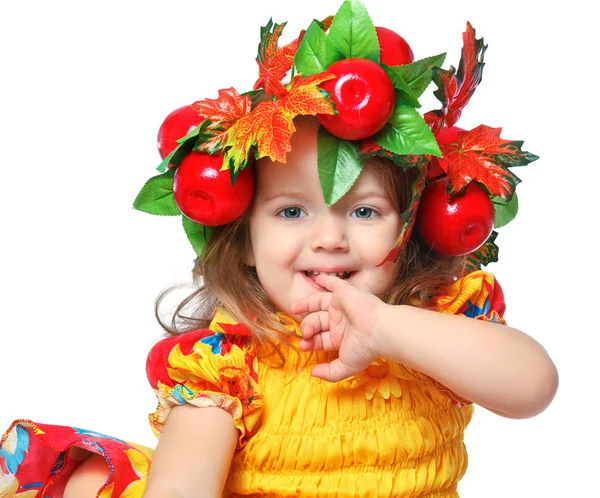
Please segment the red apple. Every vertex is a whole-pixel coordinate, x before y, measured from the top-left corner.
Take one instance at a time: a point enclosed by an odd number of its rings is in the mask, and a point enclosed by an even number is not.
[[[450,127],[442,127],[436,136],[436,139],[439,145],[448,145],[458,141],[458,136],[460,132],[465,130],[456,126],[452,126]]]
[[[231,185],[230,174],[229,170],[220,171],[223,164],[223,156],[219,154],[212,155],[198,152],[190,152],[181,162],[176,170],[174,178],[173,191],[176,204],[184,215],[193,221],[208,226],[217,226],[229,223],[239,218],[251,204],[254,188],[254,177],[251,169],[247,167],[240,171],[233,186]]]
[[[393,111],[395,103],[395,92],[393,84],[386,72],[378,64],[367,59],[355,58],[350,58],[335,62],[327,68],[327,72],[335,74],[336,78],[322,83],[320,87],[330,93],[331,100],[335,103],[337,115],[318,115],[319,120],[325,129],[337,137],[348,140],[360,140],[371,136],[380,130],[388,121]]]
[[[157,145],[161,159],[163,159],[176,148],[178,139],[182,138],[199,125],[205,119],[194,111],[190,105],[186,105],[175,110],[168,114],[162,123],[159,129],[157,139]]]
[[[381,27],[375,27],[380,47],[380,62],[389,66],[394,66],[407,64],[414,61],[414,55],[408,43],[400,35],[389,29]]]
[[[483,188],[475,182],[471,182],[462,194],[451,198],[447,192],[448,178],[445,176],[434,181],[425,188],[420,201],[415,228],[422,241],[438,253],[449,256],[457,256],[470,253],[478,249],[488,238],[493,230],[494,208],[490,198]]]

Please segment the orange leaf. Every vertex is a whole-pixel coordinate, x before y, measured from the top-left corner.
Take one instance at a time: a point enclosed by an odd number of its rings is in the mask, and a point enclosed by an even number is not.
[[[191,107],[202,116],[211,122],[206,128],[202,130],[199,136],[198,144],[194,149],[200,152],[215,153],[226,139],[228,130],[232,125],[236,121],[246,114],[250,113],[252,104],[250,96],[242,96],[233,88],[219,90],[217,99],[207,99],[193,103]]]
[[[267,25],[261,29],[261,41],[259,45],[259,49],[258,56],[256,60],[259,67],[259,77],[254,86],[255,91],[263,87],[268,96],[282,97],[288,92],[281,82],[293,65],[294,56],[298,46],[297,40],[281,49],[278,45],[278,40],[286,24],[274,24],[271,19]]]
[[[206,119],[210,120],[214,124],[223,124],[232,123],[244,115],[250,112],[252,103],[248,95],[244,96],[240,95],[233,87],[228,89],[223,89],[218,91],[219,97],[216,99],[207,99],[200,101],[194,102],[191,106],[195,111]]]
[[[326,94],[318,85],[336,76],[328,73],[320,73],[304,78],[297,76],[293,79],[285,96],[273,101],[260,102],[253,111],[239,119],[229,130],[225,145],[226,149],[224,163],[224,167],[233,167],[235,172],[246,166],[248,157],[251,147],[257,146],[256,159],[267,157],[274,161],[285,163],[286,154],[291,148],[291,137],[295,130],[293,120],[296,116],[301,115],[334,114],[333,106]]]
[[[287,91],[282,81],[292,67],[294,58],[300,43],[306,30],[302,30],[298,38],[282,47],[278,47],[278,40],[286,24],[275,24],[270,20],[268,24],[261,29],[261,41],[259,45],[259,52],[256,60],[259,67],[259,79],[255,82],[253,90],[264,88],[266,94],[280,98],[286,95]],[[330,27],[333,20],[333,16],[329,16],[321,22],[324,32]]]

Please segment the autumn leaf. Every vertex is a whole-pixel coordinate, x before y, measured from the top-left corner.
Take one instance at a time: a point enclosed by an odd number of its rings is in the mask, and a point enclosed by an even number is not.
[[[497,196],[506,200],[512,197],[514,189],[521,180],[507,168],[525,165],[536,160],[539,156],[520,150],[523,142],[505,140],[500,137],[501,128],[493,128],[481,125],[470,131],[463,131],[459,132],[457,141],[451,144],[440,146],[444,157],[438,160],[440,166],[449,178],[449,193],[453,195],[457,194],[472,181],[476,181],[485,186],[491,196]]]
[[[246,95],[242,96],[233,88],[218,90],[218,99],[207,99],[195,102],[191,106],[198,114],[214,123],[225,124],[234,122],[242,116],[250,112],[251,108],[251,101],[250,97]]]
[[[292,81],[285,96],[276,100],[260,102],[252,112],[241,117],[228,131],[225,149],[224,168],[230,167],[236,172],[246,166],[250,150],[253,146],[257,147],[255,158],[269,157],[271,160],[285,163],[286,154],[291,148],[291,137],[295,130],[293,120],[296,116],[301,115],[334,114],[333,105],[327,97],[327,93],[318,86],[323,82],[335,78],[333,74],[321,73],[304,78],[298,75]]]
[[[206,152],[212,154],[220,149],[227,135],[227,131],[232,125],[235,122],[243,116],[250,113],[252,105],[251,97],[248,95],[241,96],[234,88],[218,90],[218,99],[207,99],[193,103],[191,106],[198,114],[209,120],[210,124],[200,130],[194,149],[199,152]]]
[[[482,266],[486,266],[490,263],[499,261],[498,260],[499,249],[495,242],[498,232],[492,231],[491,235],[483,245],[475,251],[469,254],[466,259],[465,270],[469,272],[480,270]]]
[[[400,234],[396,240],[394,245],[384,260],[377,266],[381,266],[387,262],[396,260],[402,248],[409,239],[412,233],[414,226],[418,209],[419,202],[423,191],[426,185],[427,171],[427,167],[418,166],[419,170],[418,177],[411,183],[411,202],[408,208],[401,213],[401,217],[405,223],[402,228]]]
[[[415,154],[403,155],[396,154],[384,148],[380,145],[370,140],[364,140],[359,143],[359,146],[357,152],[357,156],[362,159],[367,159],[370,157],[376,156],[388,159],[392,161],[397,165],[401,167],[405,170],[412,167],[424,166],[429,161],[430,157],[429,155],[419,155]]]
[[[282,48],[278,46],[278,40],[286,24],[274,24],[270,19],[268,24],[261,28],[261,40],[259,44],[258,55],[256,60],[259,67],[259,77],[253,88],[256,90],[263,87],[268,96],[283,97],[287,92],[285,86],[281,83],[292,66],[295,54],[299,44],[298,39],[288,44]]]
[[[488,46],[483,44],[483,38],[475,39],[475,31],[469,22],[467,24],[466,30],[463,34],[463,46],[458,71],[452,66],[447,71],[436,66],[432,68],[434,81],[439,89],[433,93],[442,104],[442,109],[428,112],[423,116],[432,129],[433,133],[437,134],[444,125],[448,127],[453,126],[460,118],[462,111],[469,101],[480,82],[482,77],[484,54]]]

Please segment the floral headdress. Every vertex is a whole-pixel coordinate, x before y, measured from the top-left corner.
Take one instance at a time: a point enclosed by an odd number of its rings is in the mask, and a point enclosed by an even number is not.
[[[454,254],[438,237],[451,223],[431,207],[436,201],[427,201],[428,191],[443,188],[444,202],[450,207],[470,190],[477,190],[489,208],[476,203],[472,214],[478,216],[488,209],[489,229],[478,243],[466,250],[469,269],[475,269],[497,260],[496,228],[506,225],[517,213],[516,185],[521,181],[509,168],[528,164],[539,157],[520,149],[523,142],[500,139],[501,129],[481,125],[471,130],[464,130],[455,126],[481,79],[486,46],[468,22],[463,37],[463,47],[458,68],[442,69],[445,53],[413,61],[411,49],[401,37],[384,28],[376,28],[360,0],[345,0],[335,15],[322,21],[315,20],[292,42],[280,47],[278,42],[285,25],[269,22],[262,28],[257,59],[259,75],[253,89],[241,94],[233,88],[219,90],[217,99],[200,100],[173,112],[164,122],[161,130],[179,116],[187,116],[187,128],[168,151],[161,151],[163,160],[157,169],[161,174],[148,180],[133,203],[136,209],[156,215],[182,216],[184,231],[200,259],[212,227],[233,221],[247,209],[253,193],[253,180],[249,170],[253,160],[265,157],[284,163],[295,128],[293,119],[301,115],[316,115],[321,123],[317,137],[319,179],[326,204],[334,204],[352,187],[369,156],[387,157],[403,170],[415,169],[417,173],[412,186],[412,202],[401,215],[405,223],[385,262],[394,259],[416,225],[423,240],[439,252]],[[353,118],[352,102],[344,102],[343,80],[358,76],[364,94],[358,105],[364,107],[370,98],[376,117],[357,134],[346,133]],[[441,108],[421,114],[419,99],[432,82],[438,87],[434,94],[441,103]],[[189,207],[197,198],[205,202],[223,175],[232,191],[225,195],[216,192],[199,214]],[[370,93],[371,80],[361,81],[362,66],[377,74],[382,86]],[[392,54],[398,48],[411,58],[400,61]],[[468,221],[460,234],[461,238],[473,228]],[[205,174],[200,170],[213,164],[212,174]],[[199,187],[185,182],[204,184]]]

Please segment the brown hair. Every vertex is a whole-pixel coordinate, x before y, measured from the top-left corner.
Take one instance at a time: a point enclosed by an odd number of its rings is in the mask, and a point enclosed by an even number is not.
[[[193,282],[196,290],[182,301],[173,312],[170,323],[164,322],[159,314],[159,307],[164,298],[179,286],[168,288],[159,295],[155,304],[155,314],[159,322],[169,335],[178,335],[189,331],[208,327],[216,306],[223,306],[251,331],[254,339],[264,354],[275,353],[276,357],[283,359],[279,347],[283,343],[290,344],[291,338],[275,315],[276,309],[259,282],[255,269],[246,264],[245,260],[250,248],[249,222],[252,206],[241,218],[230,224],[215,228],[207,242],[203,261],[197,259],[193,273]],[[382,299],[389,304],[409,304],[432,308],[432,297],[437,295],[457,277],[461,276],[464,268],[464,257],[443,257],[424,247],[414,234],[402,249],[398,257],[397,277],[393,286]],[[403,212],[411,203],[411,185],[416,176],[416,167],[405,171],[387,159],[374,157],[366,160],[365,167],[371,167],[377,173],[399,212]]]

